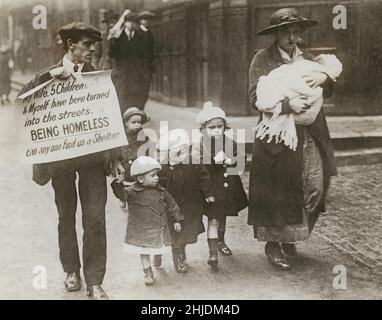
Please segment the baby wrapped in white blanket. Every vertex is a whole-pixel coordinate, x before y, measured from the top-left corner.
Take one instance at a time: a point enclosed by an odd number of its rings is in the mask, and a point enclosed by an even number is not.
[[[313,61],[302,59],[289,64],[285,64],[273,70],[266,76],[260,76],[257,86],[257,99],[256,106],[263,114],[263,119],[256,129],[256,137],[263,140],[267,135],[269,144],[274,137],[276,143],[283,142],[286,146],[295,151],[298,142],[295,124],[306,125],[313,123],[322,107],[323,103],[323,90],[321,87],[311,88],[305,81],[303,77],[311,74],[315,72],[324,72],[335,81],[342,71],[342,63],[332,54],[321,54]],[[280,114],[282,110],[282,101],[287,97],[292,104],[294,99],[301,99],[301,97],[305,97],[310,108],[304,112],[299,114],[294,113],[284,114]]]

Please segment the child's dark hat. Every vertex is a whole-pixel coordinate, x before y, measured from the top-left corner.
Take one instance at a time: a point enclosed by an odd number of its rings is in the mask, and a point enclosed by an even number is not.
[[[131,107],[127,109],[126,110],[123,115],[123,119],[124,121],[128,120],[131,116],[136,115],[140,115],[142,118],[142,124],[143,124],[149,121],[150,119],[144,111],[139,109],[136,107]]]

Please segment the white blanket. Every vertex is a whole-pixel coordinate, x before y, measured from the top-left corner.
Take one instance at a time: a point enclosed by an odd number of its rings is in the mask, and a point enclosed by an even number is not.
[[[295,124],[306,125],[313,123],[321,109],[323,104],[323,90],[321,87],[311,88],[305,81],[303,77],[316,72],[324,72],[335,81],[342,71],[342,65],[335,55],[322,54],[317,57],[315,61],[311,61],[303,59],[294,62],[290,64],[285,64],[273,70],[266,76],[260,76],[257,87],[257,99],[256,106],[263,114],[263,119],[256,129],[256,137],[262,139],[268,136],[267,142],[270,143],[274,138],[276,143],[283,142],[286,146],[295,151],[298,142]],[[293,104],[293,99],[301,99],[303,96],[307,98],[307,103],[311,106],[308,110],[300,114],[293,113],[281,115],[282,107],[282,102],[285,98],[289,98]]]

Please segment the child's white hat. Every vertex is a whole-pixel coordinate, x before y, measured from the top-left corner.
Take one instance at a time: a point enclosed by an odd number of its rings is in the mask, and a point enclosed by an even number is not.
[[[204,103],[203,108],[199,113],[196,120],[198,124],[199,124],[201,128],[204,124],[212,119],[217,118],[221,118],[226,121],[226,116],[224,111],[219,107],[218,106],[214,106],[211,101],[208,101]]]
[[[158,161],[151,157],[145,156],[141,156],[134,160],[130,168],[130,175],[133,176],[141,175],[155,169],[161,169],[161,166]]]
[[[190,143],[190,139],[189,135],[186,130],[182,129],[173,129],[161,135],[160,139],[158,140],[156,145],[157,149],[162,151],[167,150],[173,149],[184,145],[189,145]]]

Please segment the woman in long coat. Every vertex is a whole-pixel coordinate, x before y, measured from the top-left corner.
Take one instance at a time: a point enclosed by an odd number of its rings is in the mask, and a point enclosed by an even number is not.
[[[333,152],[328,129],[324,113],[322,108],[313,123],[309,125],[296,125],[298,141],[297,148],[293,151],[283,144],[255,138],[250,175],[248,224],[254,226],[254,236],[260,241],[266,241],[265,251],[270,263],[284,270],[291,268],[284,257],[284,253],[292,256],[297,254],[295,242],[307,239],[318,217],[319,213],[325,210],[324,204],[325,196],[329,186],[330,176],[336,174],[336,170]],[[259,51],[253,58],[249,72],[249,97],[251,106],[256,109],[256,89],[259,78],[282,65],[301,59],[313,60],[312,56],[298,48],[297,44],[301,42],[300,32],[314,25],[318,22],[299,16],[296,10],[292,8],[282,8],[271,15],[271,25],[258,35],[272,34],[275,38],[274,44],[270,47]],[[312,87],[321,86],[323,90],[323,98],[329,97],[332,93],[333,81],[325,74],[320,72],[306,79],[307,84]],[[303,103],[294,105],[286,98],[282,103],[282,113],[302,113],[311,106]]]

